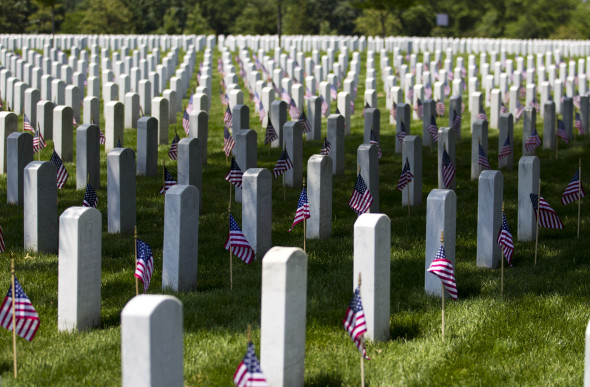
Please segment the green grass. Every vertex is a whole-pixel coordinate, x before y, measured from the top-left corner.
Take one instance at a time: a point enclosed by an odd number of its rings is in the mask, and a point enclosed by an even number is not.
[[[457,228],[456,273],[460,300],[447,303],[445,342],[440,337],[440,299],[424,295],[424,254],[426,197],[437,186],[435,150],[423,149],[423,204],[413,208],[410,219],[395,187],[401,168],[401,155],[394,153],[395,129],[388,123],[381,80],[378,76],[379,101],[382,110],[380,180],[381,211],[391,217],[391,338],[388,342],[366,344],[372,360],[365,363],[367,385],[565,385],[583,383],[584,332],[590,315],[590,266],[585,252],[590,246],[584,237],[590,228],[586,210],[582,205],[582,239],[576,239],[577,205],[561,206],[559,197],[575,171],[580,156],[584,165],[590,165],[585,139],[561,148],[558,161],[548,150],[536,152],[541,157],[542,195],[552,204],[566,225],[564,230],[540,230],[538,265],[534,267],[534,243],[516,241],[517,211],[517,162],[522,150],[522,123],[515,124],[515,170],[504,172],[504,194],[507,216],[516,242],[515,266],[505,270],[505,296],[499,296],[500,271],[476,268],[477,182],[470,180],[470,157],[469,112],[464,115],[461,141],[457,145]],[[97,329],[80,333],[57,332],[57,255],[41,254],[23,260],[22,207],[3,205],[1,221],[9,251],[15,252],[18,278],[41,316],[41,326],[33,343],[18,339],[19,383],[12,378],[11,333],[0,331],[0,372],[5,385],[121,385],[120,312],[135,293],[133,236],[108,234],[106,211],[106,154],[101,153],[101,187],[98,191],[99,209],[103,215],[102,288],[102,323]],[[184,372],[186,385],[231,385],[232,374],[245,353],[247,325],[253,325],[253,341],[259,347],[261,261],[246,265],[234,257],[234,290],[229,289],[228,252],[222,248],[227,235],[228,183],[223,179],[228,169],[223,152],[222,109],[214,87],[209,127],[208,163],[203,172],[203,211],[200,217],[197,290],[174,294],[184,305]],[[305,374],[306,386],[359,385],[359,354],[340,323],[352,294],[353,226],[357,215],[346,205],[355,181],[356,149],[362,142],[363,121],[361,116],[364,75],[360,79],[351,135],[346,137],[346,173],[333,179],[333,238],[306,243],[309,256]],[[154,248],[155,271],[149,293],[161,292],[163,220],[163,197],[157,193],[163,181],[161,175],[137,178],[137,222],[139,235]],[[273,181],[273,245],[302,246],[302,227],[289,232],[300,189],[287,189],[285,202],[280,179]],[[75,163],[65,163],[71,176],[64,190],[59,190],[58,213],[71,206],[82,205],[83,191],[75,191]],[[251,103],[251,128],[258,132],[258,166],[272,169],[281,151],[263,147],[264,135]],[[9,288],[9,254],[3,254],[0,266],[0,292]],[[309,157],[319,151],[323,141],[304,141],[304,171]],[[498,131],[490,130],[489,155],[492,167],[496,167]],[[167,158],[168,146],[159,146],[159,157],[175,177],[176,165]],[[134,129],[125,129],[125,145],[135,149],[136,137]],[[183,133],[180,113],[169,134]],[[6,176],[0,176],[0,197],[6,197]],[[233,204],[233,214],[241,225],[241,204]],[[421,122],[412,122],[412,134],[421,133]],[[48,161],[51,151],[51,141],[40,157]],[[214,71],[213,86],[220,80]],[[542,128],[542,120],[538,116],[537,128]],[[214,68],[219,53],[215,51]]]

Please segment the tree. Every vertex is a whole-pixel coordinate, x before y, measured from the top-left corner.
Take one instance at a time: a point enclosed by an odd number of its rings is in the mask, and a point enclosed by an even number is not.
[[[92,0],[79,27],[82,33],[93,34],[125,34],[134,33],[134,25],[129,22],[132,18],[132,14],[125,4],[120,0]]]
[[[415,1],[409,0],[351,0],[351,3],[354,7],[365,10],[373,10],[379,24],[381,33],[380,32],[381,37],[385,38],[387,29],[388,14],[399,12],[419,2]]]
[[[0,13],[0,32],[5,33],[22,33],[22,32],[28,21],[28,17],[31,11],[31,5],[29,1],[25,0],[0,0],[0,9],[2,10]]]
[[[51,14],[51,31],[52,35],[55,35],[55,12],[56,6],[61,2],[58,0],[35,0],[41,7],[50,8]]]

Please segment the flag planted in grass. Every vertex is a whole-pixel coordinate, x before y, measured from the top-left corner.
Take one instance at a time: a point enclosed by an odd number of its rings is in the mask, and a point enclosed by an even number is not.
[[[34,307],[16,277],[14,277],[15,296],[14,299],[15,303],[16,329],[16,334],[29,341],[32,341],[39,327],[40,323],[39,317]],[[13,331],[13,315],[12,311],[13,289],[11,285],[0,309],[0,324],[9,331]]]
[[[224,141],[223,150],[227,158],[228,157],[229,157],[235,145],[235,142],[229,131],[227,127],[224,127]]]
[[[480,143],[479,145],[479,150],[478,165],[482,166],[484,168],[489,170],[490,168],[490,164],[486,153]]]
[[[368,211],[373,202],[373,198],[365,182],[360,173],[359,173],[354,187],[353,192],[348,204],[358,215],[360,215]]]
[[[455,168],[448,153],[445,148],[443,151],[442,160],[442,176],[443,184],[445,188],[449,188],[451,182],[456,173]]]
[[[439,100],[437,100],[436,105],[436,114],[439,116],[444,116],[446,111],[446,108],[444,103]]]
[[[406,134],[405,126],[403,122],[404,121],[400,121],[400,130],[396,135],[396,137],[399,143],[403,145],[403,141],[407,133]]]
[[[579,173],[579,169],[577,169],[571,181],[570,181],[561,197],[561,202],[565,205],[573,202],[578,200],[585,196],[582,184],[580,180]]]
[[[438,141],[438,128],[434,114],[431,118],[431,122],[427,128],[428,133],[429,133],[432,139],[433,143],[437,143]]]
[[[421,119],[423,118],[423,105],[419,97],[418,99],[417,97],[416,104],[414,107],[415,112],[416,111],[417,116]]]
[[[298,122],[300,123],[302,127],[303,133],[307,133],[311,132],[311,125],[305,114],[305,112],[301,111],[301,115],[300,113],[298,117]]]
[[[34,132],[34,129],[29,119],[26,114],[24,114],[23,119],[23,130],[25,131]]]
[[[456,134],[457,133],[459,132],[461,128],[461,124],[462,118],[460,114],[459,115],[455,109],[454,112],[454,117],[453,121],[452,126]]]
[[[293,168],[293,164],[290,158],[286,149],[284,149],[282,153],[273,170],[273,174],[275,178],[283,174],[289,170]]]
[[[377,149],[378,159],[381,159],[383,153],[380,147],[379,141],[377,139],[375,134],[373,130],[371,130],[370,137],[370,144],[375,145]]]
[[[356,346],[362,354],[365,359],[370,359],[367,355],[365,346],[364,344],[363,335],[367,332],[365,316],[360,295],[360,289],[358,286],[355,290],[353,297],[347,309],[343,323],[344,327],[352,339]]]
[[[397,105],[395,101],[392,101],[392,106],[390,110],[390,116],[394,118],[393,119],[397,121]]]
[[[50,161],[55,164],[57,171],[57,187],[58,189],[62,189],[69,177],[69,174],[64,165],[61,158],[60,157],[56,152],[54,149],[51,157]]]
[[[325,137],[324,143],[321,149],[320,154],[323,155],[329,155],[331,148],[331,144],[327,139],[327,137]]]
[[[512,258],[514,251],[514,245],[512,235],[509,228],[504,210],[502,213],[502,224],[497,238],[497,242],[501,247],[505,257],[506,257],[508,264],[512,266]]]
[[[38,130],[37,130],[33,139],[33,153],[36,154],[46,147],[46,143],[40,131]]]
[[[231,249],[232,253],[248,264],[253,260],[255,254],[252,248],[242,232],[236,221],[230,213],[229,216],[229,232],[228,237],[225,244],[225,249],[229,251]]]
[[[229,105],[228,105],[225,111],[223,119],[225,126],[229,128],[232,128],[232,118],[233,116],[231,111]]]
[[[276,131],[270,120],[268,120],[268,122],[265,134],[265,140],[264,144],[266,145],[271,143],[275,140],[279,138]]]
[[[556,135],[560,138],[567,144],[569,143],[569,137],[565,129],[565,125],[563,121],[558,119],[557,124],[557,128]]]
[[[512,152],[512,148],[510,142],[510,138],[507,136],[505,141],[499,153],[498,157],[498,161],[499,161],[510,155]]]
[[[136,243],[137,253],[137,257],[135,275],[142,283],[144,289],[144,293],[146,293],[149,287],[152,276],[154,264],[154,260],[152,251],[149,245],[145,242],[137,238]]]
[[[290,99],[289,106],[289,113],[292,121],[298,120],[301,112],[300,111],[296,105],[293,99]]]
[[[164,194],[168,191],[167,190],[178,183],[175,180],[166,168],[164,166],[164,183],[162,187],[159,192],[160,194]]]
[[[303,188],[298,201],[295,217],[293,223],[291,227],[288,231],[290,232],[294,227],[297,224],[305,220],[306,219],[310,218],[310,209],[307,196],[306,189],[304,186]]]
[[[83,201],[83,206],[85,207],[89,207],[96,208],[97,206],[98,201],[97,196],[95,189],[91,185],[87,183],[86,189]]]
[[[243,173],[241,170],[234,157],[232,157],[231,162],[230,169],[224,179],[239,188],[243,187],[242,186],[242,181]]]
[[[174,137],[169,149],[168,154],[171,160],[177,160],[178,154],[178,143],[180,140],[179,136],[176,133]]]
[[[486,114],[483,106],[481,104],[479,110],[479,111],[476,117],[477,120],[488,120],[488,118]]]
[[[327,115],[329,108],[329,107],[327,103],[324,98],[320,95],[319,94],[319,98],[321,103],[321,111],[323,116],[327,116]]]
[[[234,375],[233,382],[238,387],[262,387],[269,386],[263,374],[258,360],[255,353],[254,343],[250,342],[248,344],[246,355],[238,367]]]
[[[529,152],[534,152],[534,151],[537,147],[541,145],[541,141],[538,135],[536,128],[533,128],[531,133],[529,137],[527,139],[525,143],[525,149]]]
[[[182,124],[186,135],[188,136],[190,132],[190,118],[189,114],[186,109],[183,114],[183,117]]]
[[[410,166],[408,157],[407,159],[406,157],[406,161],[402,170],[397,186],[397,190],[402,191],[406,186],[408,184],[411,182],[414,176],[411,172]]]
[[[563,229],[564,225],[557,214],[550,205],[543,197],[533,193],[530,193],[530,197],[536,217],[538,211],[538,223],[540,227],[548,228],[553,229]]]
[[[445,251],[443,245],[441,244],[435,258],[430,265],[427,271],[437,276],[441,281],[443,286],[453,300],[457,300],[457,289],[456,282],[454,274],[454,270],[452,262],[446,258]]]
[[[574,126],[578,129],[578,133],[579,135],[583,135],[584,133],[584,129],[582,124],[581,117],[579,112],[576,112],[575,115],[575,119]]]

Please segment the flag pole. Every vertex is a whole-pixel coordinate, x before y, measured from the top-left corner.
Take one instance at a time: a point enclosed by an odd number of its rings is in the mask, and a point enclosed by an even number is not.
[[[134,245],[135,263],[135,268],[137,265],[137,228],[138,227],[134,226]],[[139,278],[135,277],[135,281],[136,297],[139,293],[138,292],[139,290],[138,283],[138,279]]]
[[[233,275],[232,260],[232,256],[231,237],[231,228],[229,231],[229,259],[230,279],[230,290],[233,290]],[[228,215],[231,216],[231,200],[228,205]]]
[[[304,214],[303,219],[303,249],[305,253],[306,251],[306,219]],[[306,181],[304,176],[303,178],[303,190],[305,190],[306,186]]]
[[[445,304],[444,300],[445,300],[444,286],[441,280],[441,290],[442,310],[442,325],[441,323],[442,329],[442,341],[444,341],[445,327]],[[441,235],[440,240],[442,246],[444,239],[444,232],[445,231],[441,230]]]
[[[541,181],[541,179],[539,179],[539,185],[537,202],[536,219],[536,230],[535,249],[535,253],[534,266],[536,266],[537,260],[538,243],[539,227],[539,219],[540,201]]]
[[[579,158],[579,174],[578,179],[579,177],[578,184],[578,212],[577,233],[577,237],[579,240],[580,236],[580,222],[581,204],[582,196],[581,198],[582,184],[582,169],[581,158]]]
[[[252,340],[251,339],[251,324],[248,324],[247,327],[247,341],[249,344]]]
[[[557,131],[556,134],[556,152],[555,157],[556,155],[556,160],[558,159],[558,155],[559,141],[559,137],[557,135]]]
[[[40,161],[41,155],[41,150],[39,146],[38,153],[38,161]],[[41,134],[40,129],[40,124],[38,120],[38,136],[42,135]],[[37,139],[40,140],[40,137]]]
[[[284,201],[286,201],[285,190],[285,175],[286,171],[283,171],[282,176],[283,191]],[[286,142],[285,140],[283,150],[287,149],[286,148]]]
[[[364,369],[364,357],[363,353],[362,348],[364,348],[364,335],[365,334],[361,335],[361,342],[360,361],[361,381],[361,386],[363,387],[365,386]],[[361,273],[359,272],[358,282],[359,292],[359,299],[361,295]]]
[[[504,268],[504,255],[502,247],[501,250],[501,295],[503,295],[503,286]],[[502,213],[504,217],[504,202],[502,202]]]
[[[407,191],[408,211],[408,217],[412,216],[411,215],[410,204],[410,193],[409,186],[410,182],[408,182],[406,186]]]
[[[17,377],[17,361],[16,338],[16,315],[15,300],[16,296],[15,287],[15,275],[14,260],[14,256],[11,251],[11,271],[12,293],[12,319],[13,325],[12,323],[13,339],[13,362],[14,374],[15,380]]]

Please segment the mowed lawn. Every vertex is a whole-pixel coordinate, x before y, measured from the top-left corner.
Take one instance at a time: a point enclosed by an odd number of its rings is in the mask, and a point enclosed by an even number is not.
[[[522,150],[522,120],[515,125],[515,160],[513,170],[504,172],[504,196],[507,218],[515,240],[514,267],[506,267],[504,275],[504,296],[500,296],[500,271],[476,268],[477,204],[477,181],[470,181],[471,138],[469,132],[470,115],[467,108],[462,120],[462,139],[457,145],[457,227],[456,272],[459,301],[446,303],[446,338],[441,340],[441,299],[424,295],[425,228],[426,199],[431,190],[437,188],[436,149],[423,148],[423,205],[413,207],[410,218],[395,187],[402,168],[401,154],[395,154],[395,127],[389,124],[380,72],[377,68],[383,156],[379,164],[381,211],[391,218],[391,294],[390,341],[366,344],[371,360],[364,363],[367,385],[581,385],[583,377],[584,334],[590,315],[589,220],[585,203],[581,209],[581,237],[576,239],[577,204],[562,205],[559,198],[577,168],[579,157],[590,174],[589,142],[581,136],[572,144],[560,143],[559,159],[550,151],[536,150],[541,160],[542,196],[552,205],[565,223],[565,230],[540,230],[538,263],[534,266],[534,242],[517,242],[517,191],[518,163]],[[6,291],[10,283],[10,252],[15,253],[17,277],[40,315],[41,327],[32,343],[17,339],[19,380],[12,377],[12,334],[4,329],[0,333],[0,369],[3,385],[121,385],[120,312],[135,293],[133,236],[107,234],[106,155],[101,151],[101,187],[97,191],[103,222],[102,257],[102,320],[99,328],[81,333],[57,332],[57,283],[58,255],[34,253],[25,259],[23,249],[23,208],[3,203],[0,219],[9,252],[1,254],[0,292]],[[228,232],[229,184],[223,179],[230,167],[222,150],[224,109],[217,95],[219,76],[215,69],[219,51],[214,49],[211,111],[209,122],[208,164],[203,168],[202,211],[199,221],[198,287],[193,292],[173,293],[184,305],[184,363],[185,385],[230,386],[235,369],[245,354],[247,325],[252,324],[253,338],[259,355],[261,278],[261,261],[246,265],[237,258],[233,258],[233,291],[229,285],[229,253],[223,248]],[[353,227],[357,216],[347,205],[356,177],[356,150],[363,140],[363,103],[366,53],[363,52],[355,113],[352,119],[352,134],[346,137],[346,174],[334,177],[332,238],[307,242],[308,263],[305,383],[311,386],[360,385],[359,353],[341,324],[353,291]],[[161,162],[176,177],[176,163],[167,157],[168,145],[159,146],[159,175],[152,177],[137,177],[137,224],[139,237],[151,245],[155,256],[155,272],[148,294],[161,293],[164,197],[157,192],[162,185]],[[303,230],[300,224],[289,233],[301,188],[287,188],[285,201],[281,178],[273,180],[273,245],[302,247]],[[264,133],[250,101],[250,127],[258,133],[258,166],[272,169],[282,150],[264,147]],[[65,163],[71,178],[58,194],[58,213],[82,203],[84,192],[75,190],[75,163]],[[490,128],[489,157],[493,169],[497,166],[498,131]],[[310,156],[319,152],[323,141],[304,141],[304,172]],[[124,145],[136,150],[136,130],[125,128]],[[181,112],[171,126],[169,136],[184,135]],[[232,203],[232,214],[241,225],[241,204]],[[6,175],[0,176],[0,197],[6,198]],[[411,134],[422,134],[422,122],[412,121]],[[40,159],[49,160],[53,141],[49,141]],[[448,125],[448,115],[438,119],[439,127]],[[537,115],[537,127],[542,137],[542,119]],[[191,80],[191,91],[196,87],[196,72]],[[196,70],[204,57],[198,53]],[[104,116],[99,122],[104,131]]]

